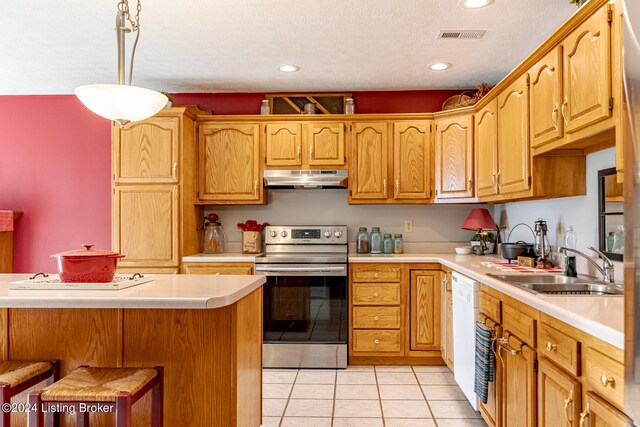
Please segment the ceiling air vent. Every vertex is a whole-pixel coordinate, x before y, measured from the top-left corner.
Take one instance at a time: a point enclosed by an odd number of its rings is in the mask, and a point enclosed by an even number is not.
[[[485,35],[486,31],[484,30],[440,30],[437,37],[439,39],[481,39]]]

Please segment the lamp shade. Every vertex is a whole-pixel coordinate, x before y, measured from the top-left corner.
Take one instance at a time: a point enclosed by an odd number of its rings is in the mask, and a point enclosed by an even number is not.
[[[100,116],[114,121],[123,126],[127,123],[146,119],[158,113],[167,103],[167,97],[159,92],[139,87],[119,84],[94,84],[77,87],[74,92],[81,102],[89,109]]]
[[[489,212],[486,208],[473,208],[461,228],[471,230],[498,230],[495,223]]]

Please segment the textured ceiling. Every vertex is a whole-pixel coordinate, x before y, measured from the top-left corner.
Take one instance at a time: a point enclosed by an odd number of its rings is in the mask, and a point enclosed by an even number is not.
[[[179,2],[167,0],[142,0],[141,35],[134,70],[134,85],[173,92],[217,92],[398,90],[472,87],[482,81],[498,82],[577,9],[565,0],[497,0],[489,7],[475,10],[465,9],[455,0],[191,0]],[[48,94],[71,93],[75,86],[92,83],[112,83],[116,81],[115,0],[2,0],[0,6],[0,94]],[[488,30],[483,40],[435,40],[440,29]],[[454,68],[444,72],[431,72],[427,66],[436,61],[451,62]],[[289,74],[278,71],[276,66],[289,63],[300,65],[301,71]],[[127,36],[128,47],[132,46],[133,36]]]

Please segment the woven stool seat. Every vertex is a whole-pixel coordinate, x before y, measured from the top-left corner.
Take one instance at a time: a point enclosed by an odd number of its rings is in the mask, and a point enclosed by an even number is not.
[[[0,361],[0,382],[15,387],[20,384],[43,373],[52,368],[51,363],[47,362],[12,361]]]
[[[106,368],[80,367],[57,382],[43,389],[41,396],[41,401],[71,402],[75,401],[96,402],[115,402],[119,392],[127,392],[133,395],[141,389],[158,375],[158,370],[149,368]]]

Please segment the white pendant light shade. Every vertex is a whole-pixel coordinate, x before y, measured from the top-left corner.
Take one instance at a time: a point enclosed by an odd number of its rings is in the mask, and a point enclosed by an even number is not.
[[[77,87],[74,91],[79,100],[89,109],[98,115],[116,122],[121,126],[131,122],[144,120],[158,113],[166,104],[168,100],[166,96],[158,92],[149,89],[133,86],[117,84],[93,84]]]

